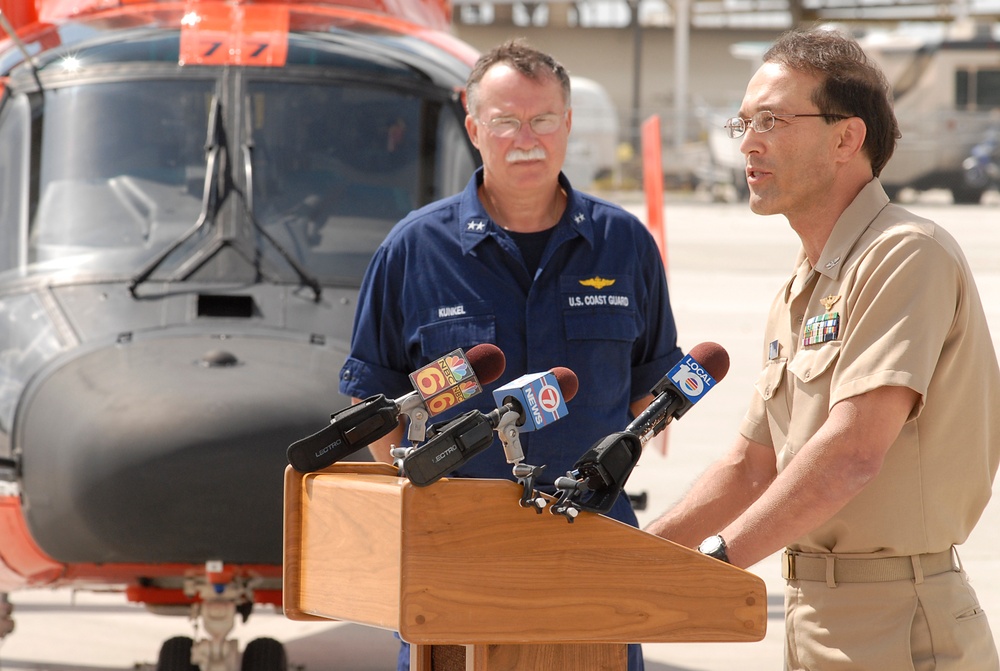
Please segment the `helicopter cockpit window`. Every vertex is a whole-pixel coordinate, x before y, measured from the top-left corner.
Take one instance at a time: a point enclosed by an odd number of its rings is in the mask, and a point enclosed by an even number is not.
[[[29,263],[62,263],[80,265],[80,255],[99,255],[104,269],[109,271],[133,269],[177,237],[197,219],[200,210],[205,171],[204,143],[208,104],[215,86],[213,81],[148,80],[52,88],[46,92],[42,120],[38,200],[30,231]]]
[[[421,160],[441,150],[425,144],[437,134],[433,126],[427,131],[428,120],[437,118],[441,105],[413,95],[363,85],[311,86],[268,81],[250,83],[248,89],[253,122],[253,193],[255,216],[268,232],[322,280],[358,282],[373,252],[392,226],[407,213],[428,201],[426,187],[434,182],[434,165]]]
[[[27,240],[29,271],[75,270],[132,276],[153,263],[151,278],[185,279],[175,274],[200,247],[225,239],[242,245],[253,239],[257,253],[243,256],[259,266],[259,277],[287,283],[299,282],[303,271],[325,284],[359,285],[372,254],[393,225],[413,209],[462,189],[476,161],[455,104],[438,90],[423,83],[392,87],[360,80],[278,79],[267,73],[259,78],[238,76],[223,83],[187,77],[103,82],[49,88],[35,124],[33,156],[38,156],[37,203],[33,205]],[[225,143],[217,161],[207,161],[206,142]],[[221,125],[210,128],[210,110],[215,110]],[[209,164],[215,174],[205,179]]]

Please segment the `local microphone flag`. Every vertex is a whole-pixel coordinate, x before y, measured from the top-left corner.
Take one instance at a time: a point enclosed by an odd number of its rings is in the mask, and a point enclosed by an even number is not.
[[[676,389],[690,400],[692,404],[697,402],[716,384],[716,380],[710,375],[700,363],[688,354],[683,357],[668,374]]]

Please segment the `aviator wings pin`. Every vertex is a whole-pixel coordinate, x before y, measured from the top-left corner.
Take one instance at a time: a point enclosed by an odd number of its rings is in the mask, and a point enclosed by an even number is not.
[[[595,277],[583,280],[579,280],[579,284],[599,290],[615,284],[616,280],[614,279],[609,279],[596,276]]]

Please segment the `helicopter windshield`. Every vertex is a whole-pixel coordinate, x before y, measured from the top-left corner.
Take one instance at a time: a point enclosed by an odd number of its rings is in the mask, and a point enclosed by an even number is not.
[[[358,285],[372,253],[394,223],[415,207],[460,189],[475,164],[459,116],[446,110],[446,101],[429,99],[418,92],[358,82],[249,78],[223,95],[225,158],[206,181],[206,131],[217,81],[187,77],[103,82],[49,88],[34,113],[32,161],[37,161],[37,200],[28,206],[27,262],[30,273],[69,269],[109,275],[134,274],[152,261],[159,276],[170,277],[198,244],[224,227],[226,237],[254,240],[266,276],[281,282],[299,282],[302,269],[325,284]],[[223,184],[205,224],[192,234],[192,226],[203,216],[209,183]],[[180,240],[184,242],[161,264],[155,259]]]
[[[208,103],[215,87],[212,81],[163,81],[117,82],[47,89],[41,121],[40,159],[38,163],[38,199],[30,229],[28,262],[51,267],[90,267],[114,273],[125,271],[149,257],[198,218],[205,172],[204,132],[207,125]]]
[[[273,239],[314,275],[325,281],[343,282],[360,279],[372,254],[392,226],[411,210],[446,193],[435,187],[435,155],[464,151],[458,141],[464,134],[453,115],[442,116],[451,126],[450,151],[433,148],[434,139],[449,135],[438,128],[441,105],[412,94],[364,85],[300,86],[293,93],[288,83],[272,80],[247,83],[249,124],[247,161],[251,169],[252,201],[256,219]],[[464,178],[472,171],[469,162]]]

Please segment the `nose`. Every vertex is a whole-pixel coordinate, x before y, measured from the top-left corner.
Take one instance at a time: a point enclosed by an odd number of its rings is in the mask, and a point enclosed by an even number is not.
[[[740,152],[744,155],[748,155],[751,153],[759,153],[763,145],[759,137],[759,134],[750,127],[747,128],[743,136],[740,140]]]
[[[531,127],[531,123],[526,121],[521,123],[521,124],[514,136],[515,143],[521,145],[527,144],[534,145],[536,142],[538,136]]]

